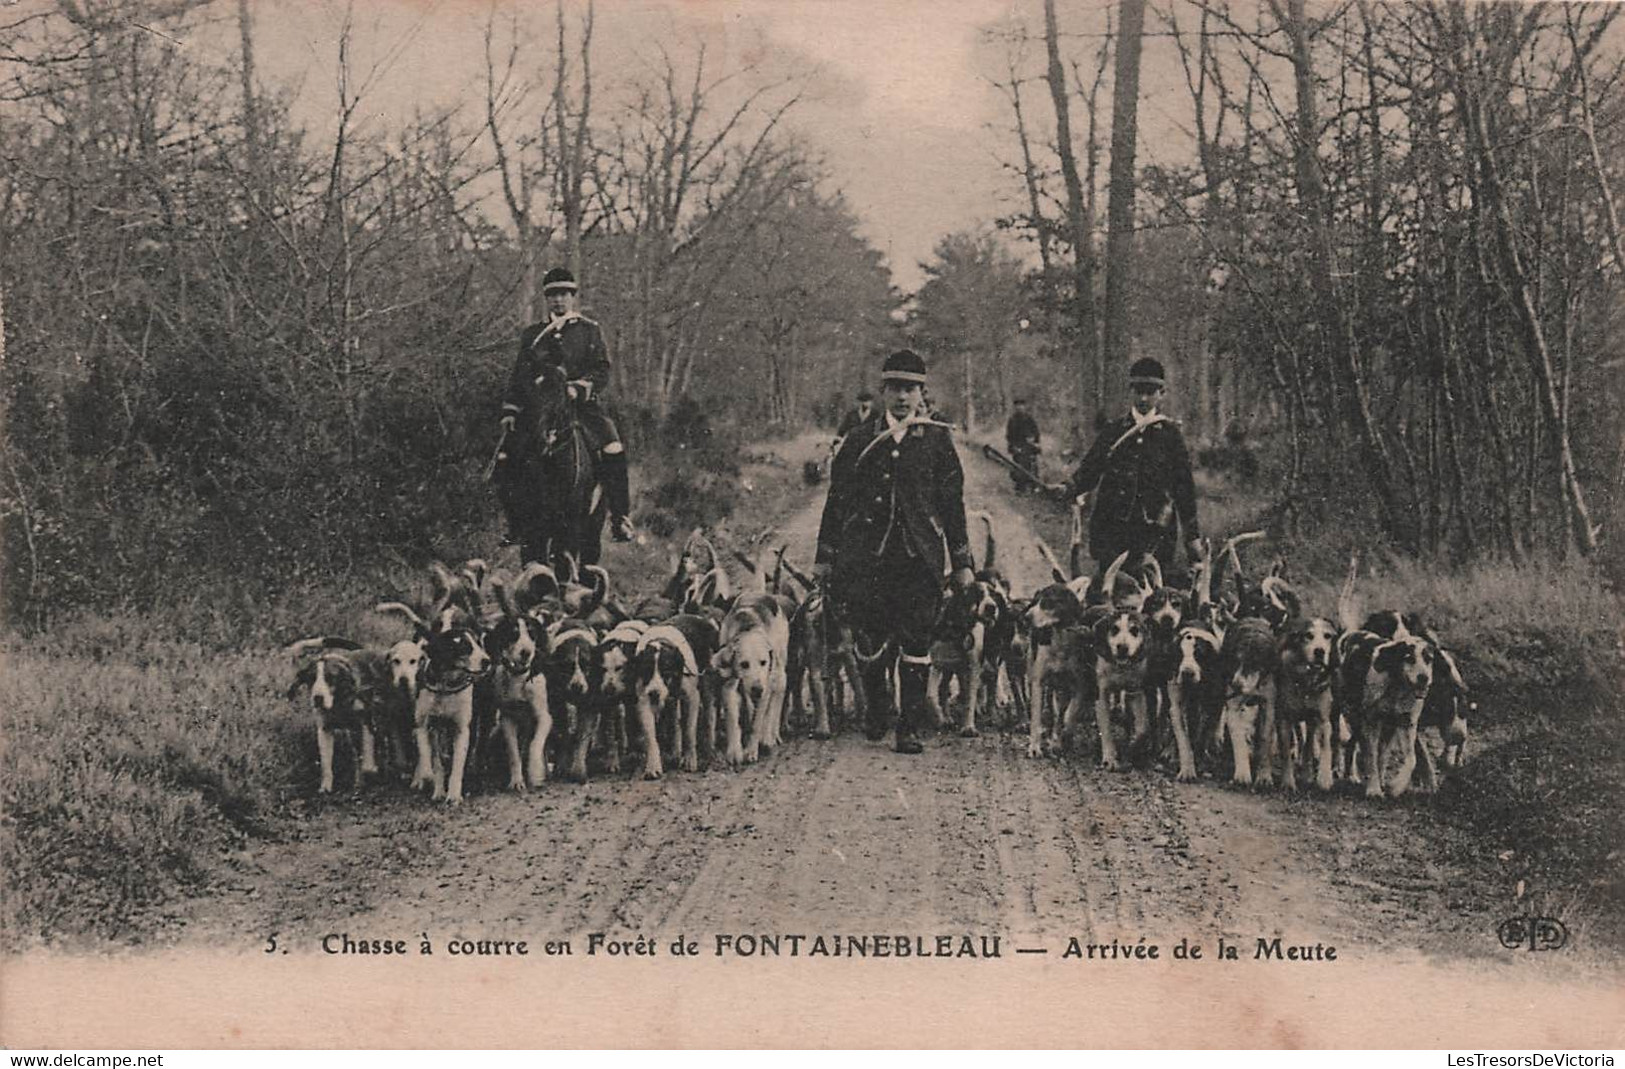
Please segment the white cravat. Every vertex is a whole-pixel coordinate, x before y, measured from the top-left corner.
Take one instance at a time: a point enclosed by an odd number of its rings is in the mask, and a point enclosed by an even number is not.
[[[1140,429],[1151,423],[1156,421],[1160,418],[1159,414],[1155,408],[1142,416],[1137,410],[1131,406],[1130,413],[1135,429]]]
[[[902,443],[909,427],[906,422],[897,420],[888,408],[885,414],[890,435],[895,443]]]

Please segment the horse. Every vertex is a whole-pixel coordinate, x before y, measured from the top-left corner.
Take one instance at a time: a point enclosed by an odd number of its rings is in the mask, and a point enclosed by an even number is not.
[[[589,439],[560,368],[547,368],[536,381],[530,395],[533,418],[529,425],[516,425],[506,446],[506,458],[498,467],[498,492],[513,535],[520,542],[522,563],[541,562],[557,567],[568,554],[582,565],[598,563],[607,508],[597,477],[597,445]]]

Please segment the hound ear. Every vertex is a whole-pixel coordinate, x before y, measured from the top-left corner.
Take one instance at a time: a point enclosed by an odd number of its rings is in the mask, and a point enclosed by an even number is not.
[[[1386,674],[1391,673],[1398,669],[1400,660],[1403,655],[1403,644],[1396,641],[1387,641],[1375,649],[1372,659],[1372,668]]]

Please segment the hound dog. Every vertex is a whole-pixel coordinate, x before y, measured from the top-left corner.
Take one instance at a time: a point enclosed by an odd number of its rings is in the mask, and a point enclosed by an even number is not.
[[[1276,691],[1280,665],[1280,649],[1277,639],[1267,619],[1254,616],[1240,619],[1226,630],[1221,651],[1221,672],[1227,687],[1223,710],[1223,728],[1229,735],[1233,759],[1232,782],[1244,785],[1273,783],[1273,773]]]
[[[1002,698],[1008,698],[1005,728],[1023,722],[1029,716],[1028,701],[1029,692],[1028,669],[1031,659],[1031,636],[1028,629],[1029,600],[1012,598],[1008,591],[1000,587],[1002,602],[997,620],[988,631],[983,650],[983,694],[989,696],[994,713],[1000,708]],[[1000,688],[1001,672],[1004,690]]]
[[[1434,675],[1420,718],[1418,731],[1435,728],[1441,737],[1443,762],[1446,768],[1458,768],[1465,760],[1466,745],[1469,738],[1469,716],[1477,710],[1453,654],[1441,647],[1434,646]],[[1436,790],[1438,777],[1431,752],[1419,735],[1416,747],[1417,757],[1421,765],[1422,789]]]
[[[628,719],[636,699],[633,676],[633,662],[640,642],[651,625],[647,620],[634,618],[619,623],[602,636],[595,654],[595,668],[597,675],[596,697],[607,718],[605,729],[605,770],[611,773],[619,773],[627,742]]]
[[[360,791],[366,775],[376,774],[373,723],[379,699],[388,693],[388,666],[383,652],[366,650],[350,640],[319,636],[296,641],[286,648],[293,658],[297,676],[287,692],[291,701],[301,688],[308,688],[310,705],[315,717],[320,769],[319,793],[327,794],[333,791],[333,759],[336,734],[343,734],[352,747],[355,789]]]
[[[1334,715],[1333,680],[1336,669],[1337,626],[1328,619],[1316,617],[1290,621],[1280,642],[1280,663],[1276,705],[1277,746],[1283,760],[1283,786],[1291,791],[1297,788],[1296,768],[1299,757],[1299,728],[1307,728],[1309,755],[1314,764],[1316,786],[1323,792],[1332,788]]]
[[[731,767],[756,761],[764,749],[770,751],[781,744],[780,731],[787,688],[787,656],[789,640],[789,622],[795,607],[785,596],[766,593],[741,594],[721,623],[719,646],[710,663],[717,673],[726,742],[725,757]],[[750,741],[742,740],[742,707],[749,705]]]
[[[1111,713],[1114,706],[1123,706],[1129,711],[1132,726],[1131,753],[1144,745],[1149,732],[1149,719],[1146,700],[1149,638],[1145,618],[1136,606],[1113,607],[1095,620],[1092,627],[1095,670],[1095,716],[1101,744],[1100,766],[1112,772],[1121,768],[1116,749]]]
[[[1431,790],[1437,787],[1437,773],[1432,754],[1420,733],[1430,728],[1437,730],[1441,740],[1443,761],[1448,768],[1458,767],[1464,759],[1466,742],[1469,736],[1469,716],[1477,711],[1476,702],[1472,701],[1454,655],[1444,648],[1436,634],[1419,613],[1393,610],[1378,610],[1365,617],[1360,629],[1388,638],[1414,635],[1427,641],[1434,654],[1434,677],[1419,721],[1416,755],[1422,774],[1422,788]]]
[[[1381,797],[1391,787],[1387,756],[1395,750],[1402,754],[1398,768],[1392,771],[1391,795],[1398,798],[1408,790],[1417,762],[1416,751],[1419,722],[1433,678],[1434,652],[1428,640],[1406,631],[1390,639],[1364,629],[1346,633],[1339,641],[1340,666],[1337,675],[1337,702],[1351,725],[1354,744],[1359,747],[1367,797]]]
[[[518,610],[506,587],[496,582],[497,597],[504,613],[484,635],[484,646],[494,666],[491,675],[476,689],[476,701],[488,704],[503,736],[508,760],[510,790],[523,792],[528,786],[540,786],[547,778],[546,746],[553,724],[544,669],[548,639],[544,620]],[[521,762],[521,738],[526,739]]]
[[[384,651],[388,677],[386,692],[380,699],[374,720],[374,734],[383,740],[389,751],[388,763],[398,777],[404,780],[409,777],[414,760],[414,746],[411,740],[420,675],[425,653],[425,641],[420,638],[398,640]]]
[[[1085,677],[1092,677],[1092,646],[1083,623],[1083,604],[1067,584],[1058,582],[1037,590],[1025,615],[1025,629],[1030,639],[1031,664],[1027,673],[1029,721],[1028,757],[1033,758],[1062,751],[1071,721],[1076,716],[1078,695],[1085,686]]]
[[[646,780],[661,779],[663,767],[659,743],[658,722],[662,719],[670,720],[674,755],[685,771],[698,771],[700,722],[705,716],[707,746],[714,740],[714,696],[704,671],[718,649],[718,631],[709,618],[698,614],[682,614],[648,628],[640,639],[632,663],[632,678],[645,755],[642,777]]]
[[[566,617],[549,625],[545,673],[551,701],[563,718],[562,742],[572,753],[570,768],[572,778],[584,783],[587,773],[587,756],[597,731],[602,708],[595,690],[595,673],[599,634],[580,618]]]
[[[976,719],[982,696],[985,646],[988,632],[998,619],[999,607],[994,585],[986,580],[976,579],[963,588],[950,587],[944,592],[929,653],[930,664],[926,694],[927,708],[938,727],[945,723],[943,708],[950,699],[950,685],[957,685],[959,699],[963,705],[959,733],[963,738],[979,737]]]
[[[850,627],[841,622],[833,601],[822,588],[813,588],[791,618],[787,667],[787,691],[797,712],[803,711],[803,679],[813,708],[814,725],[811,734],[814,739],[830,739],[833,734],[831,713],[844,718],[849,688],[855,713],[860,723],[866,716],[867,704],[861,681]]]
[[[1207,741],[1216,737],[1223,710],[1227,682],[1220,666],[1223,636],[1199,619],[1182,625],[1175,635],[1176,663],[1168,687],[1170,717],[1174,734],[1178,761],[1177,779],[1182,782],[1193,782],[1197,776],[1197,766],[1190,731],[1194,725],[1197,740],[1204,740],[1204,751],[1213,748]]]
[[[1186,591],[1165,585],[1160,567],[1154,557],[1148,557],[1149,590],[1140,609],[1146,625],[1146,672],[1144,698],[1152,725],[1159,731],[1165,719],[1176,731],[1175,745],[1178,750],[1177,731],[1184,729],[1172,717],[1170,687],[1179,664],[1178,632],[1185,619],[1190,599]],[[1155,747],[1159,754],[1167,744],[1160,738]]]
[[[474,722],[474,682],[492,668],[490,659],[473,628],[459,624],[429,633],[420,689],[416,701],[414,723],[419,756],[411,787],[432,784],[432,799],[459,805],[463,799],[464,776]],[[449,780],[443,773],[440,750],[431,736],[449,728],[452,734]]]

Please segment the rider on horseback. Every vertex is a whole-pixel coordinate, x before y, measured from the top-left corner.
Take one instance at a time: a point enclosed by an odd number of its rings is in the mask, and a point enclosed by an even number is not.
[[[616,542],[630,542],[634,532],[628,516],[630,509],[627,457],[615,423],[599,402],[609,381],[610,365],[607,347],[598,323],[577,311],[578,287],[572,272],[559,266],[545,273],[542,289],[548,312],[548,320],[527,326],[521,334],[518,358],[503,400],[502,430],[513,433],[516,422],[527,430],[534,425],[538,414],[530,410],[534,387],[549,368],[561,369],[581,424],[598,452],[598,473],[610,515],[611,534]]]

